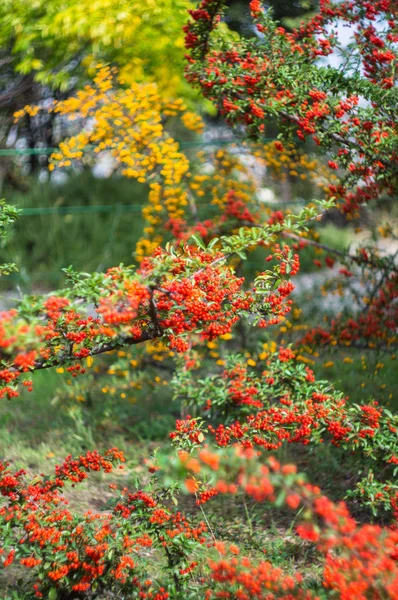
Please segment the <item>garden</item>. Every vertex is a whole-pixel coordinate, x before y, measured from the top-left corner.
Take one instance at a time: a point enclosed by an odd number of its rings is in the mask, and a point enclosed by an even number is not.
[[[0,9],[0,304],[0,599],[4,600],[277,600],[393,600],[398,598],[398,91],[398,7],[395,0],[314,0],[262,2],[258,0],[128,0],[2,0]]]

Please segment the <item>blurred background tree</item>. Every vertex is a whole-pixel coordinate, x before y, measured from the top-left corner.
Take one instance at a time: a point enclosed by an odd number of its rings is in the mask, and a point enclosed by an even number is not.
[[[174,94],[189,93],[189,86],[182,80],[183,62],[183,38],[182,27],[187,17],[187,11],[191,5],[190,0],[155,0],[144,2],[121,0],[75,0],[46,2],[42,0],[27,3],[20,0],[4,0],[0,7],[1,30],[0,38],[3,66],[7,66],[9,74],[15,73],[14,89],[8,91],[7,98],[2,94],[0,100],[3,104],[8,97],[26,93],[37,83],[65,91],[75,84],[78,78],[94,67],[97,61],[116,63],[127,82],[149,80],[155,80],[161,89]]]
[[[298,25],[301,20],[308,20],[316,12],[319,5],[319,0],[286,0],[282,2],[279,0],[270,0],[263,4],[270,9],[275,19],[280,22],[285,27],[289,29]],[[229,27],[233,30],[238,32],[242,35],[250,37],[256,35],[250,15],[249,2],[246,0],[229,0],[229,8],[226,19]]]
[[[17,130],[12,122],[12,114],[25,105],[44,100],[59,99],[65,97],[87,80],[88,76],[94,72],[97,62],[116,64],[126,83],[148,81],[156,81],[163,95],[193,99],[199,95],[184,81],[184,45],[182,28],[187,18],[187,11],[193,4],[188,0],[149,0],[142,2],[135,0],[61,0],[25,2],[21,0],[5,0],[0,3],[0,147],[13,144],[16,138],[24,137],[28,148],[54,145],[54,120],[50,114],[34,122],[27,116]],[[18,187],[9,162],[2,160],[2,178]],[[30,170],[35,171],[39,165],[39,158],[33,152],[30,156]]]

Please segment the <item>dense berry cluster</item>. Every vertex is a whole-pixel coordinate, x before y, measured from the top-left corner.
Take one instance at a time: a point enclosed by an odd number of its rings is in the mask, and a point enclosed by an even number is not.
[[[282,502],[293,511],[304,507],[304,518],[296,527],[297,534],[304,540],[316,545],[318,551],[324,555],[323,588],[331,592],[329,596],[344,599],[356,594],[362,594],[363,598],[394,598],[398,590],[398,576],[397,559],[398,535],[395,527],[384,527],[370,525],[358,526],[344,503],[335,504],[322,494],[319,488],[307,483],[293,465],[282,465],[272,457],[266,465],[261,465],[253,452],[240,450],[223,455],[218,452],[198,451],[194,460],[183,454],[172,468],[180,470],[181,466],[185,468],[186,478],[194,475],[196,479],[208,479],[219,494],[234,494],[240,489],[257,502]],[[273,597],[288,599],[319,599],[320,595],[308,586],[298,570],[293,576],[265,561],[254,563],[234,545],[215,543],[219,556],[209,562],[211,581],[207,594],[208,598],[230,597],[267,599]]]
[[[189,543],[186,551],[182,551],[182,540],[191,540],[200,546],[205,542],[206,527],[204,523],[191,524],[179,511],[172,512],[162,505],[157,496],[141,491],[131,493],[123,489],[116,498],[111,511],[96,513],[90,510],[83,515],[71,512],[60,492],[67,482],[80,483],[92,471],[103,471],[109,474],[116,465],[124,461],[123,454],[115,447],[104,454],[94,451],[73,459],[69,456],[62,465],[56,467],[54,478],[39,476],[29,481],[24,471],[12,472],[6,464],[0,464],[0,492],[5,501],[0,510],[0,527],[11,534],[2,539],[0,551],[4,558],[2,566],[7,567],[15,563],[35,571],[32,597],[45,598],[58,594],[73,592],[99,592],[129,593],[130,598],[161,600],[169,599],[169,594],[161,584],[151,580],[149,565],[145,565],[145,555],[149,550],[160,549],[168,562],[170,577],[173,569],[178,567],[183,587],[184,576],[196,567],[189,559]]]
[[[237,43],[214,40],[225,3],[219,0],[204,0],[199,10],[192,12],[192,20],[186,28],[186,45],[189,50],[187,76],[189,81],[200,87],[204,95],[214,102],[229,123],[243,123],[252,137],[260,140],[270,117],[277,116],[286,129],[303,139],[309,136],[330,156],[329,166],[332,170],[345,169],[346,175],[340,185],[331,185],[330,194],[337,197],[346,210],[355,211],[360,203],[384,194],[394,195],[398,158],[396,124],[387,108],[395,93],[398,34],[396,24],[397,10],[394,1],[333,3],[328,0],[321,2],[320,11],[309,23],[290,33],[272,20],[259,1],[254,0],[250,5],[255,25],[262,37],[254,42],[243,40]],[[318,56],[327,56],[341,48],[336,25],[347,22],[353,29],[354,46],[348,59],[350,68],[324,68],[317,62]],[[365,107],[360,98],[367,100]],[[363,77],[356,75],[362,71]]]
[[[19,377],[28,371],[66,363],[102,353],[121,345],[135,344],[165,336],[171,349],[182,352],[189,348],[188,334],[197,334],[199,341],[213,339],[231,332],[232,326],[243,316],[251,313],[261,328],[276,323],[290,310],[291,302],[288,298],[295,286],[286,278],[298,271],[298,257],[287,247],[281,250],[278,245],[270,259],[275,261],[271,268],[259,276],[252,291],[243,288],[244,278],[236,276],[228,261],[229,256],[250,246],[253,240],[274,239],[281,226],[277,224],[268,231],[250,229],[247,236],[241,232],[238,237],[225,237],[223,252],[211,247],[207,249],[199,239],[201,247],[183,244],[176,249],[171,246],[166,250],[158,248],[151,257],[144,259],[137,271],[120,267],[113,268],[92,280],[73,275],[75,287],[70,290],[70,297],[58,296],[38,298],[28,317],[21,311],[13,310],[0,313],[0,342],[5,368],[0,371],[1,396],[13,397],[17,394],[16,386]],[[95,316],[83,314],[75,301],[76,297],[95,302]],[[74,377],[84,373],[85,369],[78,363],[67,368]],[[31,380],[24,383],[31,389]],[[305,212],[300,219],[307,219]]]
[[[367,455],[368,475],[358,481],[354,492],[357,497],[374,508],[381,507],[395,512],[398,498],[398,488],[394,480],[394,471],[397,460],[397,450],[398,420],[396,415],[374,402],[351,405],[348,397],[331,388],[329,383],[316,380],[312,369],[295,360],[295,354],[288,348],[281,347],[278,353],[269,355],[264,364],[261,360],[252,361],[255,367],[250,367],[241,355],[229,358],[227,366],[220,374],[199,379],[196,370],[189,370],[175,377],[174,384],[176,397],[202,413],[207,420],[189,419],[177,423],[177,430],[172,435],[178,447],[185,450],[212,440],[219,447],[238,446],[247,449],[274,451],[286,444],[299,444],[304,445],[331,444],[348,452]],[[383,475],[379,482],[372,476],[373,470],[379,470]],[[214,425],[214,421],[221,421],[220,425]]]

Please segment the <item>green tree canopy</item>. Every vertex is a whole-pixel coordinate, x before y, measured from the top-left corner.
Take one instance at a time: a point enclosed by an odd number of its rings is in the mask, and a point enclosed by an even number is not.
[[[0,95],[0,105],[10,97],[10,90],[15,99],[15,92],[25,93],[29,87],[38,83],[66,91],[79,74],[91,69],[99,61],[116,63],[127,82],[147,80],[154,80],[164,92],[183,95],[192,94],[183,80],[183,35],[182,28],[187,19],[187,9],[191,7],[190,0],[65,0],[30,0],[3,0],[0,4],[0,61],[8,74],[7,81],[3,70],[2,85],[3,91]]]

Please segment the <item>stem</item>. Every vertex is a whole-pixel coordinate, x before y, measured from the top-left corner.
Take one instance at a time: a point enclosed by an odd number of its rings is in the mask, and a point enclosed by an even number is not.
[[[353,255],[328,246],[309,239],[303,238],[295,234],[287,232],[281,233],[285,237],[302,242],[308,245],[319,248],[336,255],[350,260],[359,264],[363,263],[368,264],[374,267],[379,269],[384,270],[383,267],[378,264],[374,261]],[[398,268],[391,266],[388,270],[398,273]]]
[[[150,288],[149,311],[149,315],[151,319],[152,323],[154,327],[154,337],[160,337],[163,332],[159,323],[156,303],[154,298],[154,294],[156,290],[156,287],[152,287]]]
[[[210,532],[215,543],[216,539],[216,538],[212,528],[204,510],[202,506],[202,504],[199,504],[200,509]],[[198,497],[196,492],[195,491],[195,496],[198,501]]]
[[[254,533],[252,525],[252,519],[251,519],[247,504],[245,496],[245,494],[243,494],[243,502],[246,516],[249,527],[250,537],[253,538]]]

